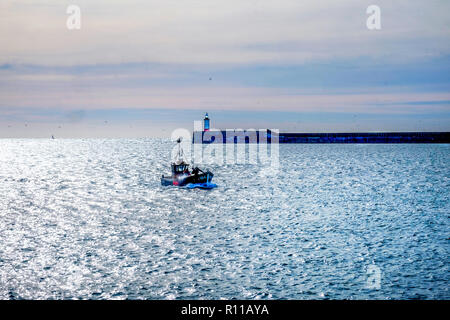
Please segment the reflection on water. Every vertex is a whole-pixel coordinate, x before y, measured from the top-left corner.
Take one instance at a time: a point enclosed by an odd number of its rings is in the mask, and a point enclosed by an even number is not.
[[[448,284],[450,185],[450,145],[280,145],[281,170],[277,176],[267,175],[254,165],[235,165],[209,166],[219,187],[213,190],[187,190],[160,186],[160,175],[169,171],[168,163],[173,145],[170,141],[152,139],[124,140],[0,140],[0,299],[24,298],[207,299],[211,298],[312,299],[385,299],[449,299]]]

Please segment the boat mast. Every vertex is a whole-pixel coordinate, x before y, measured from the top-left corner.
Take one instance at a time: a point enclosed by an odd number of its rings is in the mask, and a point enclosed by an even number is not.
[[[180,136],[177,140],[178,145],[178,149],[177,158],[176,160],[180,161],[184,161],[184,152],[182,148],[181,147],[181,143],[182,139]]]

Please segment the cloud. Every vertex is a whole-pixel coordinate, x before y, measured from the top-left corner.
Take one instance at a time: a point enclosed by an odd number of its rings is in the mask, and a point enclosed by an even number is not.
[[[23,108],[29,107],[40,108],[44,107],[69,111],[77,111],[81,108],[85,110],[108,109],[179,109],[202,110],[234,110],[316,112],[340,112],[349,113],[358,112],[375,114],[380,113],[417,113],[426,108],[427,112],[449,110],[450,92],[421,92],[417,93],[407,92],[385,93],[381,92],[336,94],[309,94],[293,89],[265,88],[206,87],[152,88],[139,88],[81,87],[74,90],[67,87],[61,94],[61,86],[47,91],[37,90],[1,92],[2,100],[0,106],[5,106]]]
[[[382,13],[382,30],[374,32],[366,29],[366,7],[372,3],[358,0],[335,1],[258,0],[201,1],[197,0],[175,1],[170,0],[148,1],[130,0],[125,2],[107,0],[91,1],[81,0],[77,1],[82,13],[82,29],[78,31],[68,31],[65,22],[67,18],[65,11],[68,3],[56,0],[43,1],[5,0],[0,15],[0,63],[25,63],[55,65],[140,62],[199,64],[267,64],[302,63],[312,61],[365,56],[378,57],[388,60],[403,60],[450,54],[450,45],[448,41],[450,20],[448,13],[450,6],[449,1],[395,1],[381,0],[377,1]]]
[[[205,1],[201,0],[77,0],[75,4],[81,7],[82,30],[71,31],[66,28],[66,9],[70,2],[55,0],[2,0],[0,4],[0,124],[10,121],[32,121],[34,125],[29,134],[39,134],[39,125],[46,126],[45,137],[59,121],[66,124],[68,135],[101,133],[108,129],[110,135],[130,128],[121,123],[114,129],[100,118],[115,114],[118,122],[153,114],[139,128],[133,120],[135,132],[144,133],[149,124],[156,130],[166,130],[159,122],[158,110],[167,110],[171,118],[183,110],[189,110],[188,114],[207,111],[224,112],[223,117],[240,113],[254,120],[247,112],[263,115],[258,124],[270,126],[275,111],[285,115],[276,121],[297,129],[299,124],[290,119],[299,115],[314,114],[303,127],[333,131],[332,128],[369,129],[395,128],[395,121],[410,129],[448,128],[450,73],[450,1],[379,0],[375,3],[381,7],[382,30],[370,32],[366,27],[366,9],[373,1],[349,0],[344,1],[252,0]],[[355,114],[364,114],[373,117],[357,128],[346,117]],[[426,127],[417,123],[419,115],[429,117]],[[184,121],[178,119],[171,122],[174,127]],[[24,126],[14,126],[17,134]],[[322,120],[328,123],[329,127],[320,125]]]
[[[415,113],[448,110],[450,97],[449,57],[413,64],[382,64],[378,62],[361,60],[331,61],[327,63],[312,63],[301,66],[288,66],[220,67],[162,64],[137,64],[51,67],[27,65],[12,65],[0,70],[0,108],[50,108],[68,111],[107,109],[160,109],[219,110],[244,110],[314,112],[324,112],[407,113]]]

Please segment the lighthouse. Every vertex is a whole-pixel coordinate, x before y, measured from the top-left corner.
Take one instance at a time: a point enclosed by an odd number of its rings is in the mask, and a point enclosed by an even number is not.
[[[204,131],[209,131],[210,129],[210,120],[207,112],[205,115],[204,122],[204,126],[203,126]]]

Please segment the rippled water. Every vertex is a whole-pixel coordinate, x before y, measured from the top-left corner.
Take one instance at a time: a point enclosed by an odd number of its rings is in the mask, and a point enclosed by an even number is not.
[[[167,165],[173,145],[169,140],[0,140],[0,299],[34,298],[197,299],[225,298],[300,299],[411,299],[450,299],[449,284],[450,145],[280,145],[281,171],[277,176],[265,175],[254,165],[209,166],[214,172],[218,188],[210,191],[160,187],[160,175],[169,171]]]

